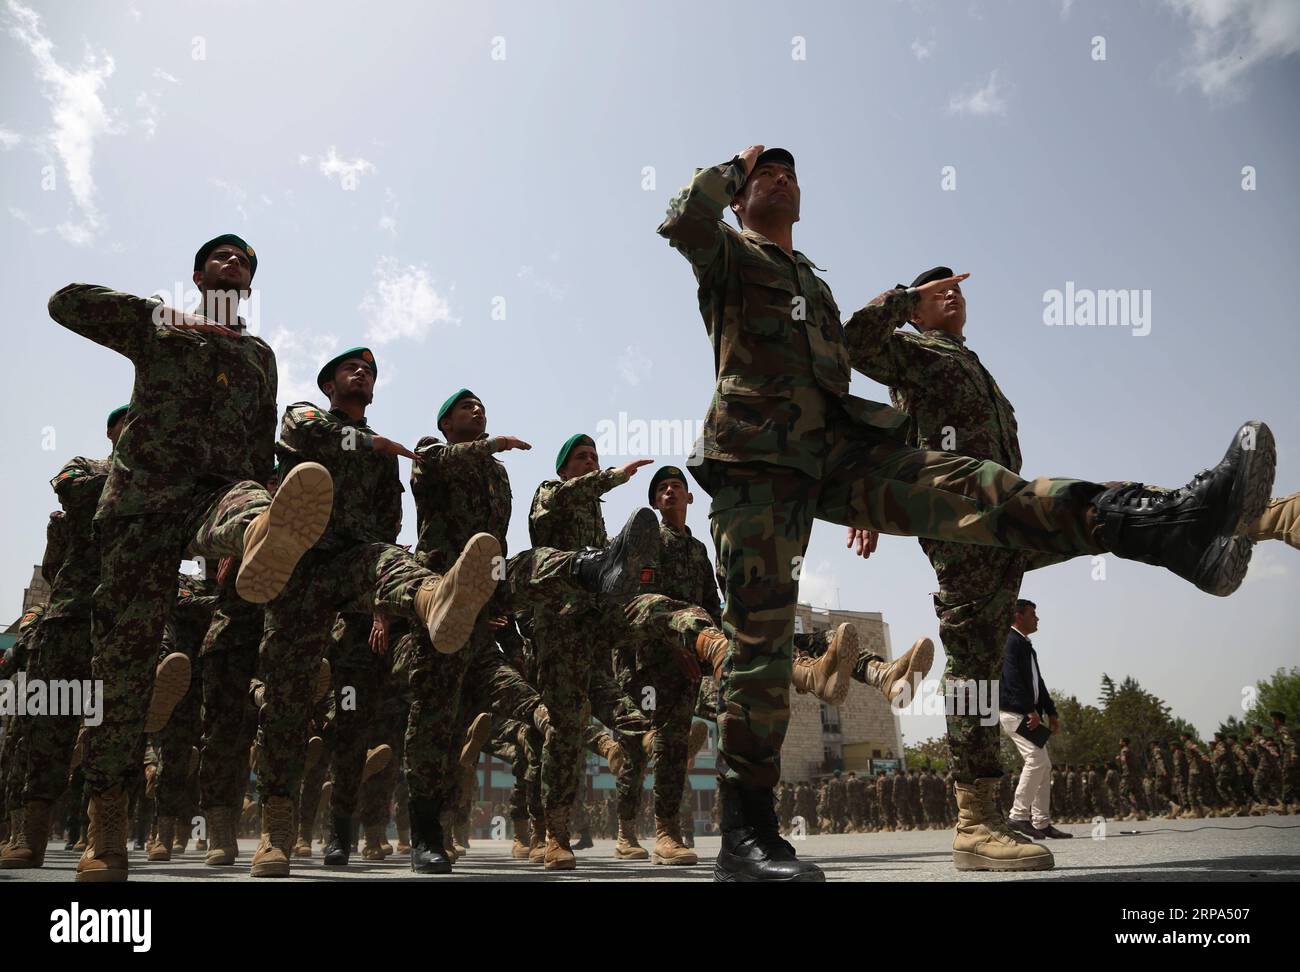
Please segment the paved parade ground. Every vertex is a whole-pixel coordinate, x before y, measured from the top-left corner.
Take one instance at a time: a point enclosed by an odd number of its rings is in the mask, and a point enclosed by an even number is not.
[[[951,831],[938,831],[812,836],[795,843],[800,855],[823,866],[830,881],[995,881],[999,880],[1068,881],[1300,881],[1300,816],[1107,823],[1105,839],[1090,839],[1091,826],[1060,825],[1076,838],[1048,842],[1056,858],[1055,870],[1017,875],[954,871],[950,862]],[[702,864],[686,869],[614,860],[612,840],[598,840],[594,848],[577,852],[579,870],[558,875],[511,859],[507,841],[476,841],[450,877],[422,877],[411,874],[406,858],[393,856],[382,862],[356,861],[346,869],[324,869],[317,846],[314,859],[294,859],[294,880],[357,881],[384,880],[606,881],[627,880],[710,880],[719,837],[701,837],[695,842]],[[193,849],[169,863],[147,864],[143,852],[131,851],[131,881],[251,881],[247,866],[257,842],[243,838],[240,863],[232,868],[208,868]],[[51,845],[44,868],[36,871],[0,871],[0,884],[24,880],[71,881],[78,854]]]

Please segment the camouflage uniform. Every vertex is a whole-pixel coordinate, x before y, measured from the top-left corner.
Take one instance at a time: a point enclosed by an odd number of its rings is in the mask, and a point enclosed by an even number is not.
[[[1146,812],[1141,802],[1141,773],[1135,757],[1128,747],[1122,747],[1117,757],[1119,768],[1119,809],[1126,814],[1131,813],[1135,814]]]
[[[327,651],[337,613],[383,614],[415,621],[414,602],[419,589],[436,585],[440,576],[420,566],[407,550],[395,545],[402,519],[401,486],[397,458],[373,451],[374,433],[363,419],[355,421],[340,409],[322,411],[309,402],[298,402],[286,408],[276,449],[283,476],[302,462],[315,461],[327,468],[333,479],[333,509],[328,526],[316,545],[303,556],[280,596],[266,606],[260,662],[265,678],[265,707],[262,714],[262,765],[258,767],[262,796],[295,796],[301,781],[314,684],[320,661]],[[353,795],[337,794],[345,802]]]
[[[194,749],[201,736],[202,662],[200,653],[218,598],[216,580],[204,575],[181,575],[175,607],[165,632],[162,654],[181,652],[191,660],[191,679],[185,694],[175,707],[166,725],[153,737],[159,760],[155,783],[157,816],[175,817],[181,820],[181,840],[188,830],[193,805],[195,776],[190,771]]]
[[[0,833],[8,833],[11,815],[19,811],[24,801],[23,794],[24,782],[28,764],[26,734],[34,720],[30,718],[21,718],[16,713],[4,716],[4,735],[0,750],[0,799],[4,816],[0,820]],[[38,635],[45,609],[44,604],[35,604],[22,615],[18,623],[18,636],[14,646],[12,669],[4,671],[3,678],[10,678],[26,670],[33,653],[31,646]]]
[[[894,798],[894,782],[895,778],[892,774],[882,773],[878,776],[876,786],[883,825],[888,830],[893,831],[897,826],[897,813]]]
[[[1171,807],[1172,799],[1170,784],[1170,773],[1165,761],[1163,752],[1158,747],[1151,750],[1148,764],[1153,783],[1154,801],[1152,805],[1153,812],[1160,814],[1168,813]]]
[[[94,593],[100,579],[100,556],[93,530],[95,512],[109,475],[109,461],[76,457],[64,465],[51,482],[62,507],[62,516],[51,520],[47,558],[58,555],[57,566],[52,565],[50,598],[32,644],[32,655],[27,671],[29,680],[85,680],[91,676],[91,612]],[[57,800],[67,785],[70,762],[81,719],[76,714],[26,719],[26,766],[20,783],[23,802]]]
[[[373,620],[372,614],[348,612],[339,614],[332,627],[328,653],[331,668],[333,697],[332,742],[330,748],[330,818],[353,818],[356,813],[364,766],[368,751],[379,743],[381,710],[390,695],[391,654],[382,655],[371,651],[369,641]]]
[[[214,559],[242,553],[245,528],[271,504],[263,486],[272,471],[277,372],[272,348],[237,324],[238,337],[185,330],[154,322],[153,313],[162,303],[86,284],[71,284],[50,297],[49,312],[59,324],[129,358],[136,368],[132,398],[95,517],[101,565],[100,583],[94,594],[92,678],[104,682],[103,723],[87,730],[84,769],[88,788],[98,793],[139,776],[138,744],[150,698],[156,655],[177,590],[177,564],[188,554]]]
[[[805,834],[815,833],[817,828],[817,815],[816,796],[811,786],[805,781],[800,781],[795,788],[795,816],[802,819]]]
[[[1184,745],[1187,767],[1187,804],[1190,809],[1201,809],[1205,800],[1205,792],[1202,785],[1201,766],[1202,761],[1199,747],[1189,739]]]
[[[1187,795],[1187,760],[1181,743],[1175,743],[1170,747],[1171,773],[1171,785],[1175,804],[1185,808],[1190,806]]]
[[[694,476],[712,497],[710,519],[726,597],[724,625],[732,641],[723,676],[720,747],[727,775],[753,786],[772,787],[779,778],[779,752],[788,723],[796,576],[815,519],[895,534],[1071,555],[1104,552],[1088,525],[1087,512],[1103,486],[1071,480],[1024,480],[995,463],[906,446],[906,415],[849,395],[850,353],[864,362],[914,304],[915,296],[897,292],[875,302],[843,327],[831,292],[802,253],[791,257],[753,230],[733,232],[719,218],[745,179],[745,165],[738,159],[702,171],[673,201],[659,232],[690,261],[699,283],[699,307],[714,347],[717,387],[702,437],[703,459]]]

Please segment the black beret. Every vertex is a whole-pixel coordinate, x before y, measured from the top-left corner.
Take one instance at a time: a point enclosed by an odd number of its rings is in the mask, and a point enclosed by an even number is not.
[[[317,377],[317,384],[323,393],[325,381],[332,381],[336,367],[340,363],[350,358],[358,358],[370,366],[373,374],[377,377],[377,367],[374,356],[370,349],[365,347],[354,347],[336,356],[325,363],[320,370]]]
[[[683,471],[676,466],[668,465],[659,468],[652,477],[649,484],[648,493],[649,504],[653,507],[657,486],[662,482],[669,479],[678,479],[689,489],[689,484]]]
[[[899,284],[895,285],[897,289],[906,289],[909,287],[918,287],[924,284],[937,280],[946,279],[955,275],[953,271],[949,267],[939,266],[926,271],[918,275],[910,285]]]
[[[230,233],[220,235],[203,244],[196,253],[193,270],[198,271],[202,269],[203,265],[211,251],[222,244],[230,244],[238,247],[243,250],[249,258],[250,266],[250,280],[255,273],[258,265],[258,260],[255,252],[251,246],[239,236]]]
[[[777,163],[788,167],[791,171],[795,171],[795,163],[792,153],[783,148],[768,148],[757,156],[752,171],[767,163]]]

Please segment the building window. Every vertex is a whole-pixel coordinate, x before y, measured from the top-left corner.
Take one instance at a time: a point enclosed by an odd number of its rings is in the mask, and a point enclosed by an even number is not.
[[[841,731],[839,709],[823,702],[821,705],[821,720],[823,732],[831,734],[839,734]]]

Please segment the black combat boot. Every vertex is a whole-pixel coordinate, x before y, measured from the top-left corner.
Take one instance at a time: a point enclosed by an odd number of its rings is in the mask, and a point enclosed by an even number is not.
[[[1222,597],[1232,593],[1241,583],[1249,566],[1252,544],[1242,533],[1261,515],[1271,496],[1276,457],[1273,435],[1265,423],[1254,421],[1242,425],[1219,465],[1198,474],[1186,486],[1175,490],[1154,489],[1134,483],[1104,490],[1093,500],[1097,516],[1097,536],[1107,550],[1122,558],[1164,567],[1208,593]]]
[[[572,576],[591,592],[617,596],[629,596],[637,593],[642,582],[641,572],[652,565],[658,557],[660,540],[659,523],[653,511],[648,508],[640,508],[631,516],[620,533],[603,548],[586,548],[576,553],[571,569]]]
[[[333,826],[330,843],[324,849],[323,862],[325,866],[348,866],[350,862],[350,857],[353,847],[353,830],[351,816],[334,815],[333,820]]]
[[[817,882],[825,880],[824,872],[816,865],[798,860],[792,846],[780,837],[773,789],[745,787],[735,780],[724,779],[719,781],[718,793],[722,839],[721,849],[715,863],[714,880],[718,882],[796,881]]]
[[[591,832],[590,827],[586,826],[581,829],[578,841],[571,845],[571,850],[588,849],[594,847],[594,842]]]
[[[452,863],[445,852],[444,837],[440,821],[440,807],[436,800],[416,798],[413,794],[408,797],[411,835],[411,867],[414,872],[424,874],[449,874],[452,870]]]

